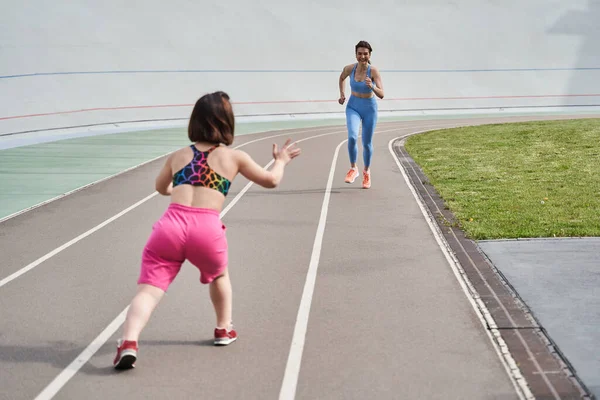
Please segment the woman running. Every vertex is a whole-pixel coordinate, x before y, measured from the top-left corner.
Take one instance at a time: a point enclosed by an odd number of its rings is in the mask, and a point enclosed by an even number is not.
[[[359,174],[356,162],[357,161],[358,147],[357,141],[359,128],[362,121],[362,137],[364,166],[362,187],[366,189],[371,188],[371,173],[370,168],[373,150],[372,140],[378,117],[378,107],[374,95],[383,100],[384,93],[381,75],[376,67],[370,65],[370,59],[372,51],[371,45],[365,41],[360,41],[355,47],[357,63],[345,66],[339,78],[339,88],[340,94],[339,103],[343,105],[345,101],[345,79],[350,76],[351,95],[346,108],[346,117],[348,132],[348,145],[349,159],[351,167],[345,178],[345,183],[353,183]]]

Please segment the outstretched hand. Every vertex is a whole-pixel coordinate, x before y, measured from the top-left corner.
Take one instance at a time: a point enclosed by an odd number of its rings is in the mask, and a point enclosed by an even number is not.
[[[294,146],[298,143],[295,142],[290,145],[291,139],[287,139],[281,150],[279,150],[277,144],[273,143],[273,157],[275,160],[279,160],[284,162],[284,164],[287,164],[301,153],[301,149]]]

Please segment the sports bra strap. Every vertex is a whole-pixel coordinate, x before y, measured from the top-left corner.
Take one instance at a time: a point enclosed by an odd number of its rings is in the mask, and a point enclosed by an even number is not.
[[[206,152],[210,153],[211,152],[218,147],[220,146],[218,145],[216,145],[211,147],[207,150],[203,152],[198,149],[197,148],[195,144],[193,144],[189,147],[191,147],[194,153],[195,154],[202,153],[206,153]]]

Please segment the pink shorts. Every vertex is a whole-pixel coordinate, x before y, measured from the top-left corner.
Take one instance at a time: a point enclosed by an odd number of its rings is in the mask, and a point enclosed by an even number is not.
[[[166,291],[179,272],[182,264],[187,259],[200,270],[200,282],[206,285],[225,272],[228,261],[228,249],[225,225],[221,222],[218,211],[204,208],[197,208],[171,203],[166,211],[158,221],[153,225],[153,229],[143,252],[140,277],[137,284],[149,284]]]

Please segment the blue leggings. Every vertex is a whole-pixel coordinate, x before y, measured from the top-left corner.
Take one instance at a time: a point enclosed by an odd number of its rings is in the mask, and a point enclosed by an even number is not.
[[[378,115],[378,107],[375,97],[367,98],[359,98],[351,95],[346,108],[346,117],[348,132],[348,148],[350,163],[354,164],[357,160],[358,148],[357,141],[359,129],[362,120],[362,133],[363,155],[365,169],[370,166],[373,151],[372,140],[373,134],[376,126]]]

